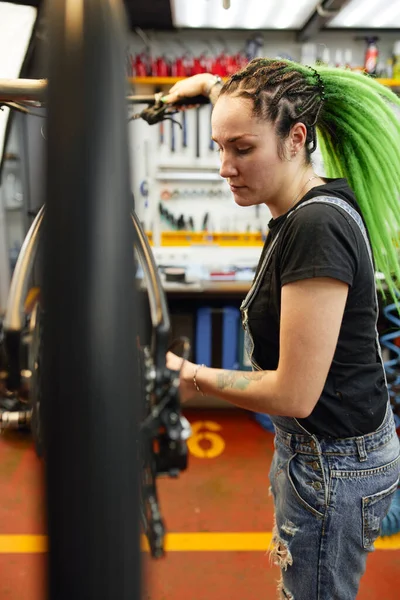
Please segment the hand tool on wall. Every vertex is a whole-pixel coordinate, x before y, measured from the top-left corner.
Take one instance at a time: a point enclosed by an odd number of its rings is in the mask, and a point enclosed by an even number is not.
[[[213,151],[214,149],[214,142],[212,138],[212,124],[211,120],[212,116],[213,107],[211,104],[210,108],[209,127],[210,140],[209,143],[209,150]]]
[[[186,111],[184,110],[182,110],[182,137],[182,144],[183,148],[187,148],[187,118]]]
[[[186,224],[183,213],[181,214],[178,219],[177,222],[177,229],[180,230],[185,230],[186,228]]]
[[[143,199],[143,218],[145,225],[143,226],[147,229],[150,229],[150,222],[151,216],[149,208],[150,200],[150,191],[149,186],[150,176],[149,163],[150,157],[149,140],[144,140],[143,152],[144,164],[144,178],[140,185],[140,193]]]
[[[147,180],[143,180],[140,185],[139,190],[140,188],[140,193],[142,197],[144,200],[144,207],[147,208],[148,206],[148,197],[149,193]]]
[[[200,158],[200,107],[197,107],[195,112],[196,118],[196,158]]]
[[[202,226],[202,231],[207,231],[208,229],[209,214],[210,213],[206,212],[203,219]]]
[[[162,120],[159,124],[159,144],[162,145],[164,144],[164,123]]]
[[[175,153],[175,123],[171,118],[171,152]]]

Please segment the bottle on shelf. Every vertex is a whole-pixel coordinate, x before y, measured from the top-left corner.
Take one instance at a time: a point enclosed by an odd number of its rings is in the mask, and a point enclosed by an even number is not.
[[[364,67],[366,72],[374,77],[377,73],[377,69],[379,56],[379,52],[377,44],[378,37],[367,37],[366,40],[367,46],[365,54],[365,58]]]
[[[392,75],[393,79],[400,80],[400,40],[395,42],[393,50],[393,62]]]

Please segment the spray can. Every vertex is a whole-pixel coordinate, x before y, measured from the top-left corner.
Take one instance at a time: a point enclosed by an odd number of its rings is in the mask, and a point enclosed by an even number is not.
[[[400,40],[395,42],[393,50],[393,70],[392,75],[393,79],[395,79],[400,80]]]
[[[379,54],[378,48],[376,43],[378,39],[377,37],[367,37],[366,40],[367,46],[365,56],[365,62],[364,67],[366,72],[371,75],[376,75],[377,71],[377,67]]]

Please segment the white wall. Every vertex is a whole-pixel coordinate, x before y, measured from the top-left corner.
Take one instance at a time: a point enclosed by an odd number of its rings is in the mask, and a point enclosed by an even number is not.
[[[34,24],[36,20],[37,9],[29,6],[20,6],[6,2],[1,2],[0,7],[0,79],[14,78],[18,76],[26,53]],[[6,127],[9,113],[8,109],[4,110],[0,110],[0,161],[2,156]]]

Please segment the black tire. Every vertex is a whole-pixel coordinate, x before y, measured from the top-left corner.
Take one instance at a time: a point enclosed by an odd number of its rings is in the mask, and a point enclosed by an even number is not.
[[[131,203],[125,95],[124,52],[125,29],[121,3],[114,0],[48,0],[48,67],[49,88],[48,92],[46,217],[44,223],[44,272],[43,301],[46,308],[44,326],[42,393],[50,552],[49,563],[49,600],[140,600],[140,570],[137,444],[140,400],[137,396],[137,354],[135,339],[136,300],[132,274],[133,254],[133,233],[130,217]]]

